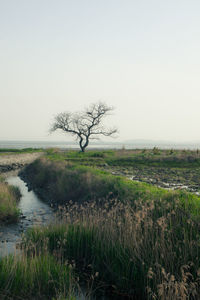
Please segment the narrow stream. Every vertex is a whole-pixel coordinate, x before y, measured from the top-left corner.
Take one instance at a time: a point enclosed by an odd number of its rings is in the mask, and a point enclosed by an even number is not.
[[[22,196],[19,202],[18,206],[21,211],[22,215],[19,222],[16,224],[11,224],[0,227],[0,257],[9,254],[13,254],[18,252],[16,245],[20,241],[22,233],[26,231],[28,227],[31,227],[35,225],[43,225],[47,224],[53,220],[54,216],[53,210],[45,203],[40,200],[33,191],[29,191],[24,181],[21,180],[19,176],[7,177],[6,181],[11,185],[17,186],[20,190]]]
[[[52,208],[48,205],[40,200],[37,196],[33,191],[29,191],[27,187],[25,181],[21,180],[19,176],[11,176],[6,179],[8,184],[16,186],[19,188],[22,195],[19,202],[18,206],[22,214],[22,215],[18,223],[14,224],[9,224],[0,227],[0,258],[9,254],[20,254],[20,250],[16,248],[20,241],[22,233],[26,231],[30,227],[37,225],[47,225],[55,219],[55,215]],[[103,290],[94,292],[90,291],[91,295],[88,297],[86,288],[82,287],[80,291],[78,291],[76,296],[78,300],[83,300],[87,299],[96,300],[109,300],[113,297],[106,296]]]

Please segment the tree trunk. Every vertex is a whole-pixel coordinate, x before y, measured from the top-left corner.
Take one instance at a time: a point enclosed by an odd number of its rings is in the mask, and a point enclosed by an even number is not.
[[[88,146],[89,142],[89,137],[86,137],[86,141],[84,145],[83,146],[83,152],[85,152],[85,148]]]
[[[81,150],[81,152],[85,152],[85,147],[84,146],[80,146]]]
[[[85,148],[88,146],[89,142],[89,137],[86,137],[86,141],[85,141],[84,145],[82,145],[83,141],[83,139],[84,138],[80,137],[79,145],[80,145],[81,152],[85,152]]]
[[[80,135],[79,137],[80,137],[79,145],[82,153],[83,151],[84,153],[84,146],[82,145],[83,139]]]

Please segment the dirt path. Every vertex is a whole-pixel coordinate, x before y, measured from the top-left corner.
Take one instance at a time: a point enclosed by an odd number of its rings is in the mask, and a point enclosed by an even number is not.
[[[42,152],[39,152],[35,153],[28,153],[16,154],[12,154],[0,155],[0,175],[6,176],[9,171],[9,173],[12,171],[16,171],[20,169],[25,165],[32,162],[33,161],[43,155],[43,153]]]

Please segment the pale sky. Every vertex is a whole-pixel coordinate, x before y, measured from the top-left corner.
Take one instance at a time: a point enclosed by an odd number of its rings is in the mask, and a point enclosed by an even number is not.
[[[115,107],[114,115],[105,122],[109,125],[116,125],[120,131],[118,140],[133,139],[143,139],[180,141],[200,141],[200,0],[195,0],[154,0],[55,0],[0,0],[0,140],[43,140],[69,139],[63,135],[54,134],[48,137],[48,130],[54,115],[60,112],[81,110],[89,104],[100,100]]]

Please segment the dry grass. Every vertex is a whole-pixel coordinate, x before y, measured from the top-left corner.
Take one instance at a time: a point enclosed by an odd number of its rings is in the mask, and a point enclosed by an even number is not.
[[[116,202],[108,203],[102,208],[97,207],[95,203],[91,203],[86,206],[73,205],[63,212],[64,220],[61,224],[53,225],[47,228],[34,229],[28,233],[23,245],[35,253],[43,251],[49,251],[59,258],[64,258],[74,262],[81,273],[88,273],[88,277],[97,274],[96,283],[103,283],[118,295],[128,296],[132,299],[159,299],[164,300],[197,299],[200,292],[200,272],[199,253],[200,249],[199,236],[200,221],[189,219],[187,212],[180,208],[179,203],[173,204],[156,200],[144,203],[139,201],[132,207]]]
[[[65,209],[61,208],[61,213],[63,220],[61,224],[55,224],[45,228],[35,228],[28,232],[24,241],[25,250],[29,253],[40,254],[52,254],[58,259],[67,260],[76,265],[76,269],[82,279],[89,281],[91,277],[95,283],[105,287],[120,297],[128,297],[132,299],[158,299],[163,300],[198,299],[200,292],[200,237],[199,233],[200,225],[199,209],[200,205],[199,198],[191,193],[166,191],[149,185],[130,181],[120,177],[115,177],[107,173],[90,168],[59,162],[52,162],[42,159],[29,166],[29,174],[32,182],[50,196],[54,195],[58,202],[66,205]],[[100,199],[105,201],[91,201]]]

